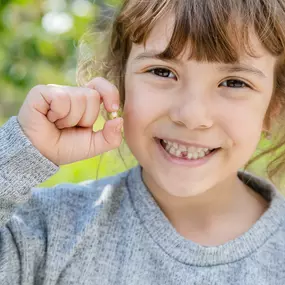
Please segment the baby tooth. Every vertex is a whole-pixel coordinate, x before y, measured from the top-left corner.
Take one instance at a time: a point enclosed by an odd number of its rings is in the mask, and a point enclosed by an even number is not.
[[[173,147],[178,148],[178,144],[177,143],[173,143]]]
[[[198,158],[198,154],[196,153],[194,153],[193,156],[194,159],[197,159]]]
[[[205,153],[204,152],[200,152],[199,155],[200,159],[201,158],[205,156]]]
[[[111,118],[114,119],[118,117],[118,112],[111,112]]]
[[[187,150],[188,152],[192,152],[192,147],[188,147]]]
[[[176,150],[176,154],[175,152],[176,156],[181,156],[181,151],[180,150]]]
[[[187,147],[182,145],[180,145],[179,148],[181,151],[187,151]]]
[[[188,152],[187,157],[188,159],[192,159],[192,155],[193,157],[192,153]]]

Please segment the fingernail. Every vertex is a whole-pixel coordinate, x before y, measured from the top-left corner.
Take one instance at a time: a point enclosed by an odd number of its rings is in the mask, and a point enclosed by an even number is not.
[[[115,103],[113,105],[112,103],[112,108],[114,111],[118,111],[119,109],[119,105]]]
[[[118,125],[115,130],[117,131],[115,132],[121,132],[121,131],[123,124],[123,120],[121,119],[119,124]]]

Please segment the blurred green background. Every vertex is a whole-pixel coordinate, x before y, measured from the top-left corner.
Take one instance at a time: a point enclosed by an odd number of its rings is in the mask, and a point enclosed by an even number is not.
[[[97,32],[104,31],[112,16],[116,10],[119,0],[98,0],[94,1],[82,0],[11,0],[0,0],[0,110],[0,126],[11,117],[17,114],[29,90],[37,84],[55,84],[76,86],[76,72],[79,41],[85,32],[91,29]],[[108,152],[101,156],[61,167],[59,172],[40,186],[50,186],[62,182],[77,182],[85,180],[99,178],[121,172],[134,165],[135,161],[128,152],[127,147],[123,144],[122,148],[124,155],[125,165],[117,151]],[[102,116],[96,124],[95,128],[101,128],[104,122]]]
[[[79,41],[85,32],[91,29],[99,33],[105,30],[121,0],[118,0],[12,0],[0,0],[0,107],[0,126],[10,117],[16,115],[28,92],[32,87],[38,84],[55,84],[76,86],[76,72]],[[60,171],[41,186],[50,186],[63,182],[78,182],[84,180],[99,178],[124,171],[137,163],[128,151],[127,145],[123,145],[122,150],[125,164],[117,151],[109,152],[101,156],[61,167]],[[263,159],[256,164],[251,170],[263,176],[267,160]],[[95,128],[101,128],[104,120],[100,117]],[[261,140],[261,147],[265,146],[266,142]]]

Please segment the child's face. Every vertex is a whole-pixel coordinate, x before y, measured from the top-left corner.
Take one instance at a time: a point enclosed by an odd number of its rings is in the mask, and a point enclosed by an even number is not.
[[[124,111],[125,115],[125,123],[124,128],[126,140],[132,152],[144,169],[144,176],[149,184],[161,188],[173,195],[182,197],[196,195],[216,186],[220,182],[236,178],[236,173],[250,158],[254,152],[259,141],[263,126],[263,121],[271,98],[274,83],[274,67],[277,60],[266,51],[252,33],[252,42],[260,57],[254,58],[247,55],[241,55],[240,65],[248,70],[239,68],[233,69],[233,65],[192,61],[187,61],[187,54],[183,55],[178,62],[168,62],[146,57],[136,58],[144,52],[159,51],[164,51],[170,38],[172,25],[169,18],[157,24],[149,37],[145,51],[143,45],[133,45],[127,66],[125,84],[126,98]],[[220,149],[201,165],[196,167],[181,164],[182,160],[174,162],[166,158],[160,145],[154,138],[165,138],[169,140],[177,140],[188,143],[194,143]],[[163,68],[163,70],[154,70],[153,73],[146,71],[154,68]]]

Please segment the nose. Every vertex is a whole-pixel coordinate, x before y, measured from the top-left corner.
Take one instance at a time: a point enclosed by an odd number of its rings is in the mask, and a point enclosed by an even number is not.
[[[173,101],[170,111],[170,117],[172,121],[180,125],[184,125],[186,127],[190,130],[210,128],[213,124],[213,121],[210,102],[207,100],[206,96],[199,96],[199,94],[195,95],[187,93],[185,96],[180,96],[177,98],[175,104]]]

